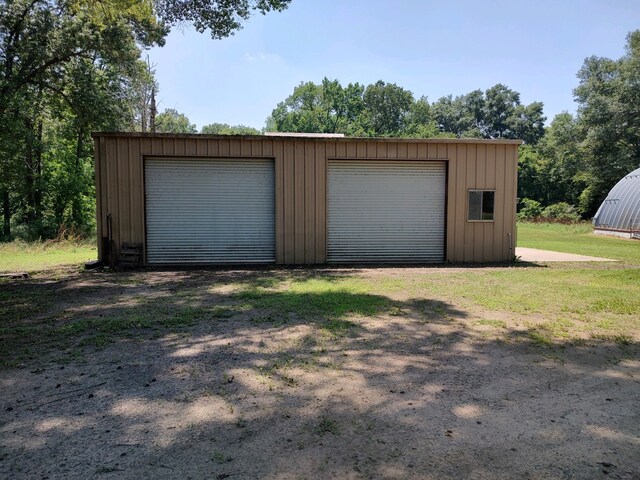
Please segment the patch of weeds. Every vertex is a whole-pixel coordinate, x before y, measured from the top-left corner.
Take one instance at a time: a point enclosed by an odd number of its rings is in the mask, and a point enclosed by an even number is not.
[[[346,320],[337,319],[329,319],[321,324],[321,328],[336,335],[343,335],[350,331],[359,327],[356,323]]]
[[[33,335],[37,333],[40,329],[38,327],[15,325],[6,326],[0,327],[0,335],[2,336],[6,335],[27,336]],[[0,313],[0,317],[2,316]]]
[[[595,325],[598,328],[604,330],[611,330],[617,327],[619,323],[620,322],[616,319],[612,319],[608,318],[607,319],[603,319],[596,322]]]
[[[501,320],[487,319],[479,319],[481,320],[476,320],[474,323],[478,325],[492,326],[493,327],[505,329],[507,328],[507,326],[506,322]]]
[[[303,337],[301,343],[301,347],[304,347],[308,349],[312,349],[318,345],[319,344],[319,340],[314,335],[308,334]]]
[[[220,451],[217,450],[212,453],[211,459],[218,464],[222,464],[230,462],[233,460],[232,457]]]
[[[278,314],[272,313],[267,314],[254,316],[251,319],[252,323],[257,325],[264,324],[270,324],[274,326],[280,326],[286,323],[286,318]]]
[[[229,318],[235,315],[236,311],[234,309],[227,307],[221,306],[217,306],[212,309],[210,313],[211,317],[216,318]]]
[[[421,320],[427,322],[431,319],[441,319],[447,317],[447,310],[441,302],[432,300],[417,300],[413,302],[413,308],[421,315]]]
[[[601,341],[611,342],[615,343],[619,345],[625,345],[623,346],[629,345],[633,342],[633,338],[631,336],[624,334],[619,334],[597,333],[592,333],[591,336],[594,339],[603,340]]]
[[[338,435],[339,433],[338,425],[335,421],[323,416],[320,420],[320,422],[316,425],[315,429],[315,433],[320,436],[326,435],[324,434],[329,433],[334,435]]]
[[[14,368],[18,367],[21,363],[21,358],[15,359],[7,359],[4,354],[0,354],[0,368]]]
[[[550,360],[560,364],[564,364],[565,363],[565,359],[561,356],[557,354],[553,353],[546,353],[542,355],[542,356]]]
[[[101,333],[84,339],[78,344],[81,346],[91,345],[97,348],[104,348],[113,341],[107,334]]]
[[[538,328],[545,331],[549,332],[553,335],[559,337],[568,337],[570,332],[575,328],[574,323],[567,319],[558,318],[552,321],[546,322],[539,326]]]
[[[74,337],[89,331],[97,331],[103,333],[118,333],[134,329],[144,329],[149,328],[153,325],[148,318],[136,315],[129,317],[109,317],[97,319],[83,319],[72,322],[57,328],[58,335]]]
[[[583,347],[588,345],[588,343],[586,339],[582,338],[572,338],[568,344],[572,345],[570,346],[579,347]]]
[[[288,356],[281,359],[279,359],[265,366],[258,367],[259,372],[263,375],[267,377],[271,377],[279,370],[284,369],[290,367],[293,361],[293,357]]]
[[[342,369],[342,364],[341,364],[337,362],[327,361],[329,362],[318,362],[317,366],[321,367],[326,368],[330,370],[338,371]]]
[[[163,319],[159,322],[166,327],[182,327],[193,326],[201,319],[202,319],[207,312],[205,308],[189,307],[185,307],[174,313],[171,317]]]
[[[408,310],[399,306],[393,306],[389,309],[388,314],[392,316],[405,316],[409,313]]]
[[[267,288],[274,288],[283,282],[274,276],[271,275],[267,276],[263,276],[251,279],[248,286],[256,288],[258,287]]]
[[[145,316],[137,315],[128,317],[106,318],[101,320],[97,320],[94,322],[99,331],[114,333],[126,331],[134,329],[144,329],[151,328],[152,324],[151,320]]]
[[[243,418],[241,417],[236,421],[235,426],[238,428],[246,428],[248,424],[248,422]]]
[[[173,294],[177,297],[181,298],[190,299],[194,298],[198,296],[198,292],[191,290],[180,290],[178,291]]]
[[[195,396],[192,394],[182,394],[178,396],[173,400],[177,403],[190,403],[194,401],[195,401]]]
[[[88,330],[93,328],[94,321],[86,319],[82,319],[71,323],[69,323],[58,328],[57,330],[60,335],[67,336],[76,336],[87,331]]]
[[[528,337],[533,344],[540,347],[551,347],[553,344],[550,338],[549,338],[544,334],[539,331],[535,330],[530,330],[528,333]]]

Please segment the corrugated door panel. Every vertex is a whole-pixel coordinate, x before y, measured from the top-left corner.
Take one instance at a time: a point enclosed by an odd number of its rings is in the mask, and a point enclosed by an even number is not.
[[[335,263],[342,262],[440,262],[444,260],[446,162],[351,161],[331,160],[328,166],[328,230],[327,261]]]
[[[147,159],[145,163],[147,258],[148,264],[183,264],[266,263],[275,261],[275,213],[274,188],[275,178],[273,161],[266,159]]]

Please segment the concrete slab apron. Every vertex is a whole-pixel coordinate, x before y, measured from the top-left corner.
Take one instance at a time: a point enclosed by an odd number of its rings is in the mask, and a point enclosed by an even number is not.
[[[604,258],[573,254],[552,251],[529,248],[521,247],[517,247],[515,253],[519,260],[525,262],[613,262],[617,260]]]

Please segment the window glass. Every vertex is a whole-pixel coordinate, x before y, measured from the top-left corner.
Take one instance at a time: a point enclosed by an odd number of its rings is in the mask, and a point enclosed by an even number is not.
[[[494,220],[494,203],[495,191],[484,191],[482,199],[482,220]]]
[[[469,213],[468,220],[480,220],[482,212],[482,191],[469,191]]]
[[[468,220],[473,221],[494,221],[494,207],[495,191],[470,190],[468,193]]]

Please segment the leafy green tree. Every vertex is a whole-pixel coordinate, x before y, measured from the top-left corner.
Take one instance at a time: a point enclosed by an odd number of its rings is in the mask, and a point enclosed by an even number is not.
[[[364,135],[363,118],[364,105],[363,100],[364,87],[359,84],[350,84],[346,87],[342,87],[338,81],[324,78],[320,86],[312,82],[301,83],[288,98],[278,104],[267,121],[267,130],[271,131],[313,133],[344,133],[350,135]]]
[[[526,143],[532,145],[536,145],[543,137],[545,133],[544,126],[546,119],[543,113],[543,102],[534,102],[528,105],[516,105],[511,115],[508,120],[511,138],[521,139]]]
[[[75,116],[76,127],[84,130],[84,134],[78,134],[91,146],[88,136],[91,121],[85,116],[98,114],[97,108],[102,107],[86,97],[87,103],[83,108],[80,98],[94,89],[86,90],[87,71],[107,65],[116,65],[119,72],[118,84],[126,83],[127,69],[140,55],[135,41],[160,42],[163,31],[153,20],[152,9],[132,0],[104,0],[98,8],[95,2],[79,1],[14,0],[0,5],[0,126],[0,159],[2,170],[12,172],[11,176],[0,181],[3,194],[4,235],[9,238],[12,218],[37,235],[44,223],[47,180],[45,132],[52,118],[61,114]],[[80,82],[73,92],[69,82]],[[76,151],[83,155],[84,146],[77,146]]]
[[[572,205],[578,205],[580,195],[587,186],[586,165],[583,151],[580,146],[581,136],[576,118],[566,112],[557,115],[551,123],[542,139],[538,145],[538,151],[542,160],[540,166],[540,174],[544,177],[545,189],[542,199],[543,203],[547,205],[560,202],[566,202]]]
[[[188,134],[197,133],[197,128],[195,124],[191,124],[188,117],[174,109],[165,109],[162,113],[158,114],[155,121],[156,127],[156,132],[161,133],[179,133]]]
[[[154,0],[154,6],[163,24],[169,27],[185,22],[193,24],[197,31],[201,33],[209,30],[212,39],[219,39],[227,37],[242,28],[242,22],[248,20],[254,12],[265,14],[272,11],[282,12],[289,6],[291,0],[190,0]]]
[[[431,106],[427,98],[423,96],[415,101],[411,106],[407,119],[405,128],[401,135],[406,137],[417,138],[431,138],[441,136],[438,126],[432,117],[432,111]]]
[[[524,140],[526,144],[534,145],[544,136],[544,123],[546,119],[543,114],[543,103],[535,102],[524,106],[520,102],[520,94],[500,83],[484,91],[478,90],[454,98],[450,95],[441,98],[432,105],[432,114],[435,121],[441,131],[453,134],[458,137],[477,138],[511,138]]]
[[[545,204],[548,191],[546,178],[544,161],[539,152],[535,147],[528,145],[524,145],[520,147],[518,157],[518,198],[524,199],[525,198]]]
[[[302,83],[294,88],[293,94],[276,106],[267,122],[267,130],[294,132],[304,132],[309,133],[313,132],[324,133],[332,130],[328,124],[324,123],[326,119],[322,112],[321,103],[322,87],[312,82]]]
[[[502,84],[498,84],[488,89],[485,93],[485,101],[483,111],[483,133],[486,138],[513,138],[514,134],[512,122],[510,121],[514,116],[516,107],[520,104],[520,96],[518,92],[510,89]]]
[[[354,84],[350,84],[346,87],[342,87],[338,80],[329,81],[326,77],[322,80],[321,89],[321,99],[320,103],[324,118],[326,133],[344,133],[348,135],[364,135],[364,130],[362,124],[362,116],[364,109],[363,95],[365,88],[358,83]]]
[[[443,102],[451,98],[444,98],[432,106],[425,96],[415,100],[412,93],[394,84],[390,84],[380,81],[366,87],[358,83],[348,85],[344,88],[338,81],[325,78],[320,85],[311,82],[301,83],[288,98],[278,104],[266,122],[266,131],[322,133],[342,133],[352,136],[403,136],[417,138],[425,138],[441,136],[451,137],[456,135],[449,129],[441,129]],[[475,126],[475,121],[472,117],[467,130]],[[473,100],[475,96],[469,95],[469,101]]]
[[[230,125],[223,123],[214,123],[203,126],[200,133],[205,134],[232,135],[259,135],[261,132],[255,128],[242,125]]]
[[[452,134],[458,137],[467,138],[482,138],[482,131],[484,115],[484,96],[482,90],[475,90],[467,94],[453,98],[452,95],[441,98],[432,105],[433,118],[441,131]]]
[[[609,191],[618,180],[640,165],[640,30],[628,34],[625,56],[618,60],[596,57],[587,58],[577,75],[581,84],[573,91],[578,103],[578,124],[584,138],[582,145],[586,161],[588,180],[588,185],[580,195],[580,209],[583,214],[593,215]]]
[[[364,92],[363,98],[366,115],[367,127],[373,136],[396,136],[405,130],[414,100],[413,93],[394,84],[389,84],[380,80],[373,84],[367,86]]]

